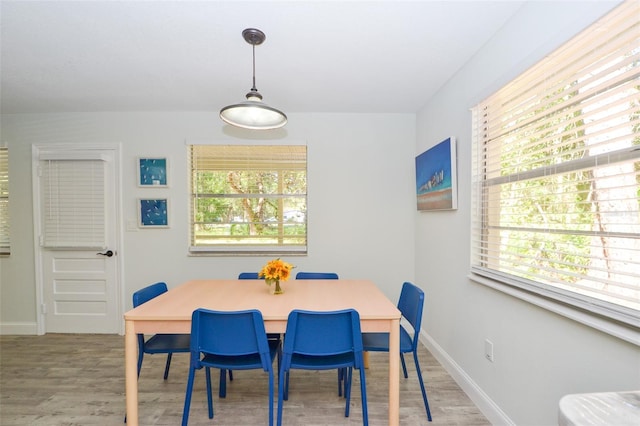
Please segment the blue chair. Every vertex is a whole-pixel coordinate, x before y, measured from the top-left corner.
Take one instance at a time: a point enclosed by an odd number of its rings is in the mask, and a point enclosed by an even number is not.
[[[261,279],[258,272],[243,272],[239,274],[238,279],[241,280],[261,280]],[[280,339],[281,335],[277,333],[271,333],[267,334],[268,339]],[[230,380],[233,380],[231,371],[229,371],[229,374]],[[220,377],[224,378],[224,375]]]
[[[359,369],[362,400],[363,425],[368,425],[368,417],[365,375],[363,357],[362,336],[360,326],[360,318],[358,312],[352,309],[338,311],[318,312],[294,310],[289,314],[284,341],[282,361],[280,366],[279,379],[277,425],[282,425],[283,401],[288,399],[289,391],[289,374],[292,369],[319,370],[346,369],[345,382],[345,394],[346,400],[345,417],[349,416],[352,374],[353,368]]]
[[[182,425],[187,425],[195,373],[196,369],[206,368],[206,384],[209,415],[210,420],[214,417],[211,389],[210,368],[217,368],[221,370],[237,370],[262,369],[268,373],[269,381],[268,389],[269,409],[269,425],[273,426],[274,378],[272,365],[274,358],[278,357],[279,365],[281,353],[280,341],[273,340],[269,341],[266,336],[262,314],[257,310],[233,311],[215,311],[204,309],[196,309],[192,315],[190,362],[188,381],[186,391]]]
[[[400,333],[400,357],[405,378],[408,378],[405,360],[403,354],[412,352],[426,410],[428,421],[432,421],[427,395],[424,385],[417,353],[424,303],[424,292],[412,283],[405,282],[402,287],[398,304],[398,308],[401,312],[403,318],[410,323],[414,330],[413,337],[407,332],[404,326],[401,326]],[[389,352],[389,333],[363,333],[363,345],[365,351],[374,351]]]
[[[190,334],[157,334],[145,341],[144,334],[138,334],[138,354],[137,373],[139,377],[143,360],[144,354],[167,354],[167,359],[165,367],[164,378],[166,380],[168,376],[173,353],[188,353],[190,350]],[[137,291],[133,294],[133,304],[134,308],[168,291],[166,283],[162,282],[158,282]]]
[[[339,277],[337,273],[314,272],[301,272],[303,271],[296,273],[296,279],[339,279]]]
[[[241,280],[260,280],[259,273],[255,272],[243,272],[239,274],[238,279]],[[280,334],[274,333],[270,333],[267,335],[268,339],[279,339],[281,338]],[[231,373],[230,371],[230,378],[232,381]]]
[[[301,272],[296,273],[296,279],[329,279],[338,280],[339,278],[338,273],[328,272]],[[343,387],[346,386],[346,382],[344,381],[344,377],[346,370],[340,369],[338,372],[338,392],[339,396],[343,396]],[[344,394],[346,398],[346,391]]]
[[[259,277],[259,273],[255,272],[243,272],[239,274],[238,279],[243,280],[256,280],[260,279]]]

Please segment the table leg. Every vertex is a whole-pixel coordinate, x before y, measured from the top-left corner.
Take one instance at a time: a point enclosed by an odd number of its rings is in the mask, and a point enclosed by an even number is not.
[[[400,319],[392,320],[389,338],[389,426],[399,426],[399,379],[400,357]]]
[[[369,353],[368,351],[364,351],[363,354],[363,360],[364,366],[367,370],[369,367]]]
[[[138,426],[138,392],[137,369],[137,336],[134,330],[134,326],[133,321],[125,321],[125,384],[126,406],[127,422],[128,426]]]

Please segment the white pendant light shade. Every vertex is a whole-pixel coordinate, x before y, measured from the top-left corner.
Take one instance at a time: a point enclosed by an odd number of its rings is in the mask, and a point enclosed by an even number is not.
[[[284,126],[287,122],[287,116],[282,112],[263,103],[261,94],[257,91],[255,83],[255,46],[260,44],[264,41],[266,37],[264,33],[258,29],[248,28],[243,31],[242,35],[246,42],[252,45],[253,49],[253,85],[250,92],[246,96],[247,100],[240,103],[227,106],[220,110],[220,118],[225,122],[234,126],[247,129],[262,130],[275,129]]]
[[[287,116],[282,112],[263,103],[261,97],[252,92],[247,94],[247,101],[232,105],[227,106],[221,109],[220,114],[220,118],[227,123],[238,127],[257,130],[264,130],[280,128],[287,123]]]

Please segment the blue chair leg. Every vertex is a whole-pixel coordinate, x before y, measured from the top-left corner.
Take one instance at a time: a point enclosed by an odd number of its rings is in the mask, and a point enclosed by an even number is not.
[[[206,366],[206,388],[207,392],[208,410],[208,414],[210,419],[214,418],[213,405],[212,395],[211,384],[211,379],[210,368]],[[222,374],[226,374],[223,369],[221,371]]]
[[[172,357],[172,353],[168,353],[167,355],[167,359],[165,367],[164,378],[164,380],[167,380],[171,363]]]
[[[283,386],[284,389],[283,398],[285,401],[288,400],[289,382],[289,372],[288,370],[285,374],[285,382]]]
[[[285,382],[288,382],[288,372],[280,371],[279,375],[278,384],[278,396],[277,419],[277,426],[281,426],[282,422],[283,406],[283,402],[285,399]]]
[[[406,365],[403,353],[400,353],[400,357],[403,370],[404,376],[404,378],[408,378],[407,369],[406,370]]]
[[[345,382],[345,396],[346,400],[345,413],[345,417],[349,417],[350,400],[351,394],[352,374],[353,368],[349,367],[346,371],[344,378]]]
[[[416,369],[419,381],[421,388],[423,398],[427,414],[428,420],[428,421],[432,421],[432,419],[428,402],[427,395],[424,385],[420,367],[418,360],[417,351],[413,352],[414,362],[415,360]]]
[[[191,400],[193,384],[194,380],[195,372],[195,368],[190,366],[185,398],[182,421],[182,426],[187,426]]]
[[[141,370],[142,363],[144,354],[144,352],[139,350],[138,354],[137,371],[137,375],[139,379],[139,377]]]
[[[271,370],[269,373],[269,398],[268,396],[269,402],[269,426],[273,426],[273,407],[274,397],[273,399],[274,393],[274,382],[273,373]]]
[[[220,370],[219,385],[219,397],[222,398],[226,398],[226,372],[225,368]]]
[[[364,366],[359,370],[360,372],[361,391],[362,407],[363,425],[368,426],[368,409],[366,393],[366,387]]]

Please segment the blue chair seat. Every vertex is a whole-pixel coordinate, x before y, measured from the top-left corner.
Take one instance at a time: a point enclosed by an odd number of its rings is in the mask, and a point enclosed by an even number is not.
[[[291,368],[315,370],[341,368],[349,364],[354,364],[355,362],[353,354],[350,353],[321,356],[294,354],[292,355],[290,364]]]
[[[251,353],[253,354],[228,356],[223,355],[207,354],[201,359],[200,363],[202,366],[222,369],[243,370],[257,369],[262,368],[262,359],[259,353]],[[275,340],[268,340],[270,357],[274,360],[277,355],[277,352],[280,346],[280,342]]]
[[[374,351],[383,352],[388,352],[389,348],[389,333],[363,333],[363,345],[367,351],[376,352]],[[407,332],[405,328],[401,327],[400,332],[400,351],[404,353],[411,352],[413,343],[411,335]]]
[[[189,353],[190,335],[188,334],[156,334],[147,340],[144,345],[144,352],[149,354],[174,352],[183,353]]]

